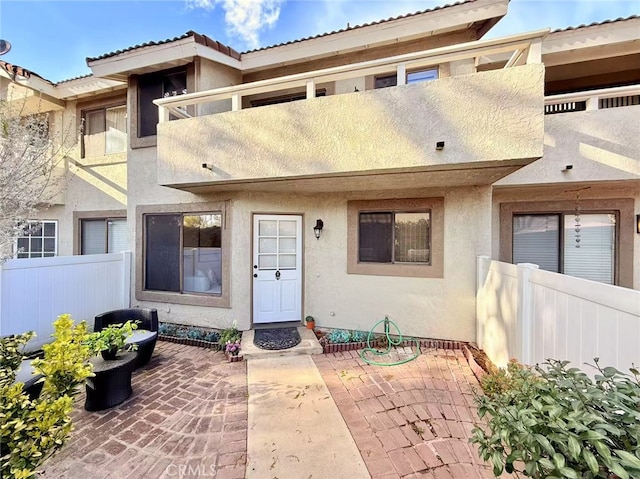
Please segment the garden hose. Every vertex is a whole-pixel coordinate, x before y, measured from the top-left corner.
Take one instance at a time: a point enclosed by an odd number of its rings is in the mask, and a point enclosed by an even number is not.
[[[417,358],[421,353],[420,342],[414,338],[407,338],[408,341],[415,341],[416,345],[416,349],[414,355],[403,360],[392,362],[378,362],[371,359],[367,359],[365,356],[368,352],[375,356],[382,356],[388,354],[393,346],[397,346],[403,343],[404,339],[397,325],[386,316],[383,320],[378,321],[369,331],[367,338],[367,347],[360,352],[361,359],[368,364],[378,366],[391,366],[403,364],[411,361]],[[372,338],[374,338],[374,330],[382,323],[384,323],[384,331],[387,341],[387,346],[386,350],[382,351],[372,347]],[[398,338],[394,340],[390,334],[390,328],[391,324],[395,328]]]

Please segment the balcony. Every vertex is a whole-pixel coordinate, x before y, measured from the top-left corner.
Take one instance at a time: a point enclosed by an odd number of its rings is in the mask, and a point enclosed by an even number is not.
[[[472,42],[393,57],[156,100],[160,110],[157,148],[159,184],[195,192],[237,188],[288,191],[333,191],[489,184],[542,156],[544,68],[540,58],[540,45],[546,30],[494,40]],[[397,73],[397,86],[375,90],[360,91],[315,98],[317,86],[386,74],[392,71]],[[248,96],[267,93],[275,95],[294,88],[306,88],[306,100],[247,109],[241,109]],[[504,69],[475,73],[475,66],[483,56],[507,52],[511,55]],[[452,74],[429,82],[406,84],[406,72],[437,67]],[[192,117],[194,112],[212,111],[210,105],[221,101],[230,103],[231,111]],[[444,149],[436,149],[437,142],[444,142]]]

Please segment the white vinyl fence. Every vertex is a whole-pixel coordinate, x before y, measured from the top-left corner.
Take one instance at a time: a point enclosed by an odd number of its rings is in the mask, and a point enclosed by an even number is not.
[[[601,366],[613,366],[626,373],[633,364],[640,365],[640,291],[614,286],[541,270],[536,265],[526,264],[514,265],[491,260],[484,255],[478,258],[477,316],[477,342],[495,364],[503,368],[510,359],[514,358],[525,364],[543,363],[548,358],[571,361],[573,365],[592,375],[595,370],[586,364],[593,364],[594,357],[599,357]]]
[[[131,252],[124,253],[9,260],[0,267],[0,335],[18,334],[28,331],[36,331],[37,337],[29,343],[27,350],[35,350],[51,340],[50,336],[53,331],[52,324],[59,314],[70,313],[75,321],[86,320],[92,329],[95,315],[109,310],[130,307]]]

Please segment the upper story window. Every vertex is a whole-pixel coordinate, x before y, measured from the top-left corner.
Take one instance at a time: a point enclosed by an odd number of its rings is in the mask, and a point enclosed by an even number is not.
[[[257,107],[290,102],[302,100],[307,99],[306,91],[300,93],[290,94],[273,97],[269,97],[261,99],[253,100],[250,103],[252,108]],[[317,89],[315,95],[317,97],[322,97],[326,96],[326,89]]]
[[[438,79],[438,67],[433,69],[423,70],[408,72],[407,74],[406,83],[409,84]],[[375,89],[390,87],[393,86],[397,86],[397,74],[380,76],[375,78]]]
[[[140,76],[138,83],[138,138],[156,135],[156,126],[159,120],[158,108],[152,101],[156,99],[179,95],[187,93],[187,72],[185,68],[144,75]]]
[[[17,239],[15,253],[16,258],[30,258],[51,257],[57,255],[57,221],[29,221],[25,226],[22,233]]]
[[[118,106],[104,107],[82,111],[82,158],[86,158],[103,156],[109,154],[126,152],[127,146],[127,136],[126,105],[116,105]]]

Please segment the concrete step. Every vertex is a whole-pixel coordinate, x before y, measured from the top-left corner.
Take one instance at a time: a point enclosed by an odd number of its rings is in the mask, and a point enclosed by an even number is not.
[[[314,331],[304,327],[298,327],[297,329],[302,341],[296,346],[292,348],[281,350],[266,350],[258,348],[254,343],[254,330],[243,331],[241,343],[241,353],[245,360],[251,359],[280,357],[304,355],[322,354],[323,350],[316,337]]]

